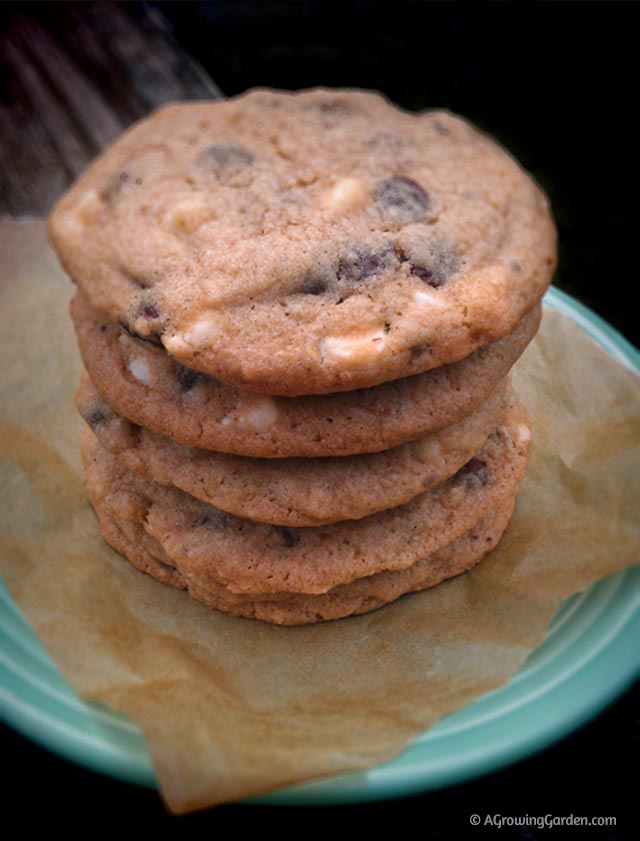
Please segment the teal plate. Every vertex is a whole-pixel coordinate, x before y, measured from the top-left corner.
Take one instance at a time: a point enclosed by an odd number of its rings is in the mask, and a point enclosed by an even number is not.
[[[620,694],[640,673],[640,567],[614,574],[564,602],[556,613],[547,636],[510,683],[445,718],[417,738],[393,760],[368,771],[347,774],[289,788],[253,799],[254,803],[281,805],[321,805],[355,803],[409,795],[464,781],[495,770],[546,747],[587,721]],[[145,742],[138,728],[129,720],[103,707],[78,699],[59,672],[2,584],[0,588],[0,716],[11,726],[39,744],[68,759],[92,769],[132,783],[154,787],[155,780]],[[584,331],[623,364],[640,371],[640,353],[596,315],[564,293],[552,288],[546,296],[546,304],[569,315]]]

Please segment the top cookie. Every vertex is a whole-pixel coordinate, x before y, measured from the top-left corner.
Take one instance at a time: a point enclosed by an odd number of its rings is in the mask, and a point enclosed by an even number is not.
[[[546,290],[555,264],[555,232],[543,194],[506,152],[461,119],[445,112],[405,113],[376,94],[353,91],[312,90],[298,94],[256,90],[232,100],[168,105],[123,135],[84,174],[58,204],[50,220],[50,235],[65,267],[95,306],[142,337],[156,337],[179,362],[243,389],[277,395],[321,394],[369,386],[450,363],[509,333]]]

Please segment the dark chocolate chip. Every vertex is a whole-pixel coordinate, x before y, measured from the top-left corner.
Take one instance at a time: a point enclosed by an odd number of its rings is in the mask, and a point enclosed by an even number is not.
[[[391,242],[373,250],[362,244],[355,245],[341,256],[336,267],[317,267],[311,272],[293,289],[291,294],[304,294],[317,296],[325,294],[333,296],[335,303],[340,303],[355,293],[364,285],[373,281],[377,276],[398,266],[398,259]]]
[[[180,393],[185,394],[192,390],[198,382],[204,379],[206,375],[204,375],[178,363],[176,363],[175,369],[176,377],[180,386]]]
[[[443,136],[449,136],[450,132],[448,128],[439,120],[434,120],[433,125],[437,133]]]
[[[419,345],[421,346],[416,346],[410,349],[410,361],[411,365],[416,364],[424,358],[424,356],[431,353],[431,349],[429,345]]]
[[[102,200],[110,204],[118,197],[125,185],[131,181],[131,176],[129,172],[125,170],[122,170],[109,178],[101,194]],[[139,179],[136,179],[137,184]]]
[[[351,254],[340,259],[337,272],[337,280],[343,285],[359,285],[366,282],[376,275],[398,263],[391,243],[375,250],[357,249]]]
[[[95,427],[101,423],[106,420],[106,416],[102,408],[98,407],[94,407],[88,414],[84,415],[85,420],[92,428]]]
[[[520,263],[516,261],[511,262],[511,267],[513,271],[517,272],[521,271],[521,267],[522,268]]]
[[[427,194],[417,182],[404,176],[393,176],[378,183],[374,189],[373,198],[384,219],[399,224],[422,221],[427,217],[430,207],[430,200]]]
[[[411,274],[418,277],[425,282],[431,285],[441,285],[439,284],[433,284],[433,274],[432,270],[425,267],[415,265],[411,265],[410,270]]]
[[[300,536],[296,530],[280,526],[274,526],[271,531],[277,545],[272,545],[272,548],[294,548],[300,541]]]
[[[428,246],[426,259],[424,253],[424,247],[421,251],[421,258],[418,260],[402,251],[397,251],[400,261],[409,263],[410,274],[419,278],[432,287],[437,288],[443,285],[459,270],[459,260],[456,253],[437,243]]]
[[[445,282],[449,275],[435,269],[429,269],[420,266],[412,265],[410,269],[411,274],[418,277],[433,288],[441,287]]]
[[[246,147],[233,142],[220,142],[206,149],[200,156],[198,160],[199,165],[211,172],[218,178],[227,178],[253,165],[255,159],[253,154]]]
[[[215,508],[213,506],[209,506],[207,513],[197,518],[192,525],[195,528],[205,526],[214,530],[222,530],[227,528],[232,524],[233,520],[232,516],[225,512]]]
[[[326,292],[329,287],[329,282],[325,278],[315,275],[309,275],[303,280],[301,285],[294,292],[315,296],[320,295]]]
[[[155,303],[153,298],[146,296],[142,301],[138,302],[136,308],[122,326],[132,338],[161,347],[161,337],[164,332],[164,325],[162,321],[160,308]]]
[[[159,318],[159,313],[156,307],[152,304],[142,304],[140,311],[140,315],[145,318],[152,319]]]
[[[464,477],[467,485],[479,484],[484,486],[489,482],[489,474],[486,462],[473,456],[458,472],[458,476]]]

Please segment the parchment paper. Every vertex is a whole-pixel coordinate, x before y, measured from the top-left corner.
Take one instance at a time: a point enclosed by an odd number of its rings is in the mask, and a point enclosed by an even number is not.
[[[592,582],[637,561],[640,484],[640,396],[637,378],[610,358],[564,317],[547,310],[540,334],[517,367],[516,386],[533,420],[534,446],[512,523],[499,547],[470,573],[365,616],[303,628],[280,628],[216,613],[138,572],[103,543],[83,490],[79,465],[80,422],[72,401],[81,368],[67,309],[73,289],[48,250],[41,222],[0,223],[2,362],[0,377],[0,562],[7,586],[78,695],[100,701],[133,717],[145,734],[163,796],[170,810],[181,812],[268,791],[296,782],[376,764],[396,754],[412,735],[509,680],[544,636],[558,601]]]

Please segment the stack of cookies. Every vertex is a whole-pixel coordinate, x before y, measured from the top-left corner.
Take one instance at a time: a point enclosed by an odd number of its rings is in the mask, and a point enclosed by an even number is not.
[[[467,570],[495,546],[507,526],[526,464],[531,434],[526,414],[509,389],[509,371],[539,328],[540,302],[555,265],[555,232],[543,195],[506,152],[462,120],[444,112],[404,113],[370,92],[316,90],[295,94],[257,90],[233,100],[171,105],[136,126],[105,152],[61,200],[50,219],[50,234],[64,266],[78,287],[72,314],[86,371],[77,394],[77,405],[87,424],[83,446],[87,490],[106,540],[141,570],[219,610],[281,624],[303,624],[363,613]]]

